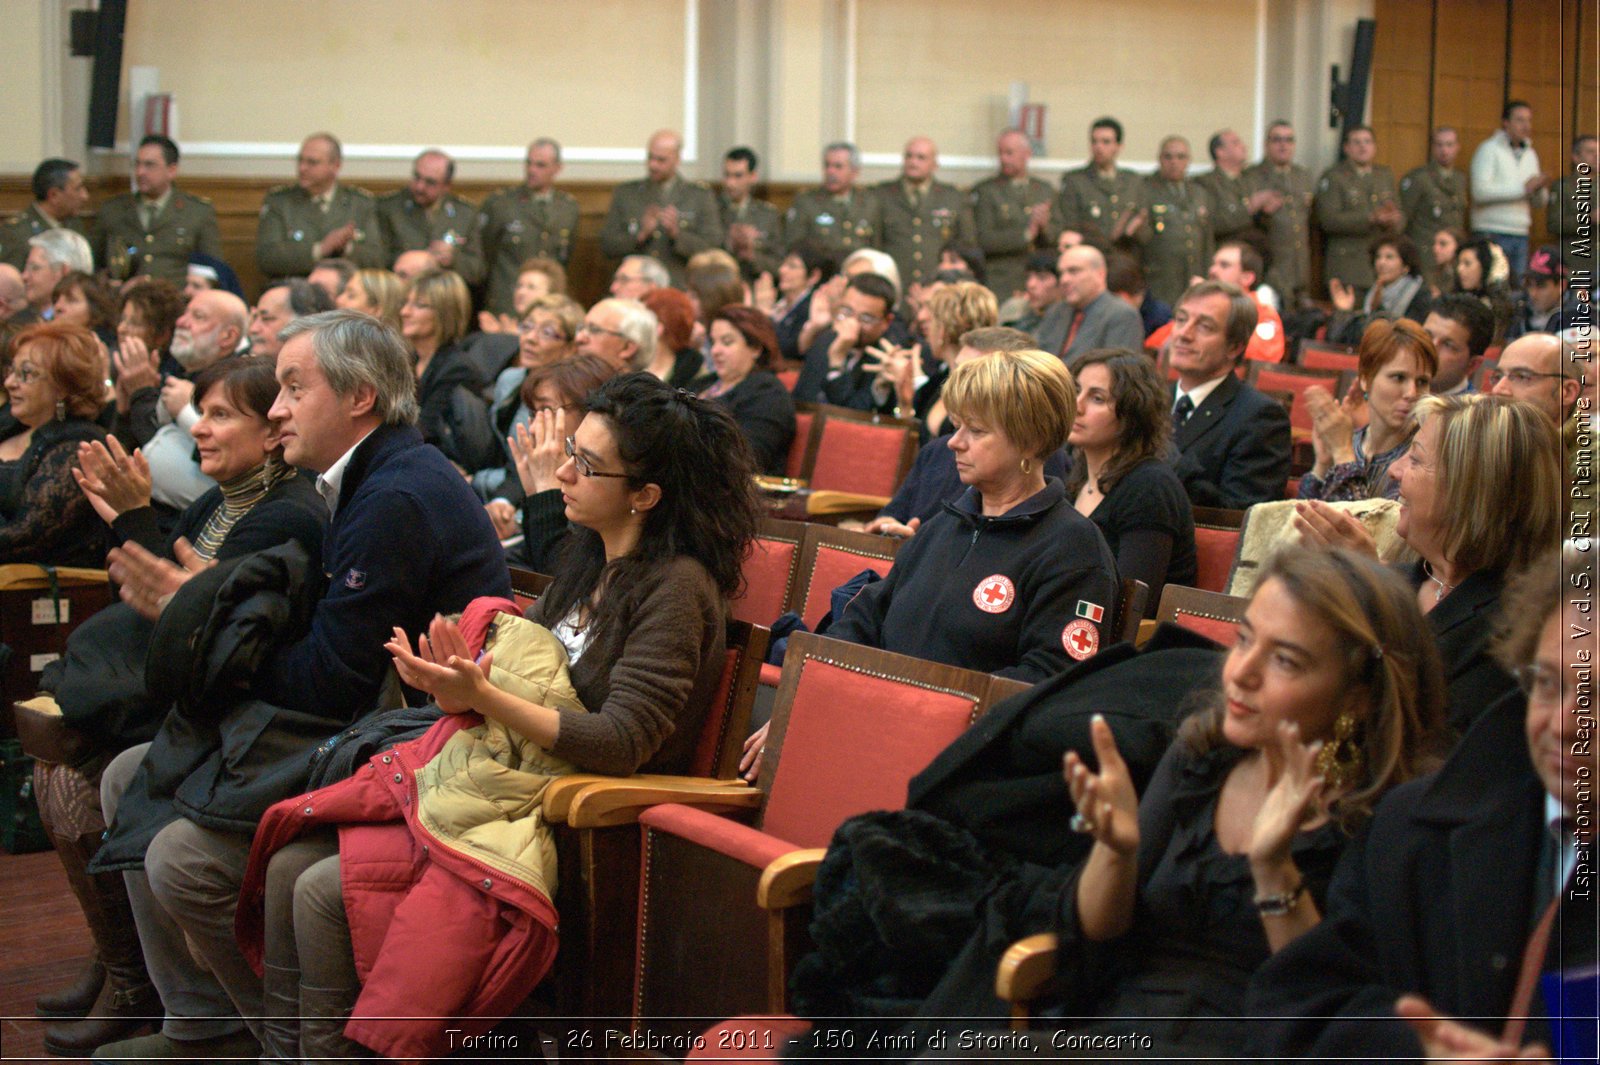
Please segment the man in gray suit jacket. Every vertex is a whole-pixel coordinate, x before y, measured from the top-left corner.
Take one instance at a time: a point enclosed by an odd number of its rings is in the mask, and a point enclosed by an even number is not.
[[[1141,351],[1145,333],[1139,313],[1107,290],[1107,266],[1102,253],[1092,246],[1081,244],[1069,248],[1061,254],[1058,264],[1062,298],[1043,318],[1035,333],[1040,349],[1060,355],[1069,365],[1078,354],[1098,348],[1124,348]]]

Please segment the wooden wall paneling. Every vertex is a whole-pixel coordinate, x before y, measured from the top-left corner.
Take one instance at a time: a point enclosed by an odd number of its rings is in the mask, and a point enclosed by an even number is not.
[[[1507,0],[1450,0],[1436,3],[1436,33],[1434,54],[1434,102],[1433,125],[1454,125],[1459,131],[1462,147],[1461,168],[1467,169],[1474,147],[1498,129],[1506,75],[1506,42],[1504,32]]]
[[[1378,144],[1377,161],[1392,168],[1398,177],[1427,160],[1430,139],[1433,48],[1433,5],[1412,0],[1376,0],[1374,13],[1376,23],[1371,94],[1370,121]]]
[[[1571,138],[1581,133],[1600,131],[1600,11],[1591,0],[1568,0],[1570,28],[1567,40],[1568,55],[1562,61],[1572,68],[1567,79],[1576,104],[1569,111],[1571,125],[1567,128],[1565,140],[1569,145]],[[1560,165],[1563,172],[1570,168],[1568,145],[1563,143]],[[1571,56],[1577,56],[1575,64]]]
[[[1533,145],[1545,172],[1556,176],[1566,169],[1565,131],[1567,124],[1572,51],[1566,16],[1570,5],[1564,0],[1513,0],[1507,98],[1526,100],[1532,106],[1534,117]],[[1543,208],[1535,208],[1531,235],[1536,242],[1546,233]]]

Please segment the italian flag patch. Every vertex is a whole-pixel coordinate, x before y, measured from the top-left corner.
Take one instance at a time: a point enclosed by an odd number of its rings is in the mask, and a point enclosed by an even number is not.
[[[1100,605],[1084,600],[1078,600],[1075,613],[1077,617],[1085,618],[1097,623],[1102,622],[1104,615],[1104,609]]]

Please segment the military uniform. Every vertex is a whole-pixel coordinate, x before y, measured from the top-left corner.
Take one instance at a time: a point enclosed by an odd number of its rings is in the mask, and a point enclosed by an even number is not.
[[[882,209],[881,249],[893,258],[899,270],[903,291],[915,283],[930,283],[938,269],[941,247],[950,242],[968,246],[975,243],[974,223],[966,198],[955,186],[930,180],[912,202],[912,188],[900,178],[879,184],[874,190]]]
[[[1145,205],[1144,177],[1135,171],[1119,168],[1109,177],[1103,176],[1091,165],[1064,174],[1052,214],[1052,229],[1057,233],[1064,229],[1083,230],[1085,226],[1092,227],[1108,240],[1112,238],[1119,219],[1137,211]],[[1141,242],[1148,237],[1148,226],[1134,234]]]
[[[1258,215],[1259,224],[1267,233],[1269,255],[1264,282],[1278,293],[1286,311],[1294,309],[1309,292],[1311,275],[1309,227],[1313,204],[1313,178],[1304,167],[1294,163],[1280,169],[1269,162],[1263,161],[1245,170],[1250,193],[1266,189],[1277,191],[1284,201],[1275,213]]]
[[[1400,183],[1400,203],[1406,218],[1406,234],[1416,246],[1424,263],[1433,264],[1431,245],[1434,235],[1441,229],[1452,227],[1464,230],[1467,205],[1467,176],[1454,169],[1442,168],[1430,162],[1407,173]]]
[[[1586,271],[1591,282],[1585,285],[1579,280],[1579,287],[1593,288],[1595,273],[1595,254],[1592,233],[1593,205],[1596,182],[1595,175],[1568,174],[1556,180],[1550,188],[1546,211],[1546,228],[1555,241],[1559,257],[1570,273]]]
[[[1053,190],[1046,182],[1032,177],[1013,178],[997,175],[979,183],[971,190],[970,199],[978,245],[984,251],[988,285],[1001,301],[1024,287],[1028,254],[1037,247],[1049,247],[1054,238],[1048,219],[1037,240],[1031,244],[1027,239],[1031,208],[1040,203],[1049,204],[1053,198]]]
[[[362,267],[382,268],[387,266],[371,194],[357,187],[339,184],[334,187],[326,210],[298,185],[279,186],[266,194],[260,213],[256,243],[257,265],[267,277],[304,276],[311,271],[316,261],[313,246],[326,235],[349,222],[355,225],[355,237],[340,254]]]
[[[147,221],[140,214],[145,202],[137,193],[119,194],[98,207],[90,240],[97,267],[106,270],[113,280],[122,281],[134,276],[149,275],[170,281],[181,287],[185,283],[190,255],[197,252],[220,259],[223,255],[216,211],[209,200],[172,188],[163,202],[156,205],[154,216]]]
[[[843,196],[835,196],[822,187],[801,193],[786,214],[783,243],[786,251],[808,241],[841,259],[861,248],[878,248],[881,237],[882,219],[881,205],[871,189],[852,189]]]
[[[781,216],[776,207],[767,201],[748,196],[742,205],[735,206],[726,194],[718,194],[719,215],[726,234],[731,225],[742,224],[753,226],[757,232],[754,250],[754,261],[759,269],[773,272],[774,276],[783,252]],[[732,246],[731,237],[725,237],[724,247],[738,257]]]
[[[1143,263],[1148,294],[1169,305],[1174,304],[1186,289],[1191,276],[1205,276],[1211,259],[1212,237],[1208,196],[1196,183],[1187,179],[1171,181],[1153,175],[1147,179],[1145,193],[1149,216],[1144,228],[1148,230],[1148,241],[1143,248]]]
[[[1326,234],[1324,272],[1325,279],[1337,278],[1358,289],[1370,288],[1374,280],[1368,243],[1385,230],[1371,221],[1371,216],[1384,202],[1398,202],[1394,176],[1389,168],[1375,164],[1365,175],[1346,159],[1328,169],[1319,181],[1315,207],[1318,224]]]
[[[1193,184],[1199,187],[1206,195],[1210,216],[1211,231],[1215,245],[1236,237],[1254,226],[1255,222],[1248,206],[1248,200],[1255,190],[1243,170],[1238,176],[1230,176],[1218,167],[1211,171],[1193,180]]]
[[[533,257],[548,257],[564,264],[569,261],[576,238],[580,213],[578,203],[572,195],[555,189],[539,195],[525,185],[506,188],[488,196],[478,211],[474,234],[459,256],[457,270],[470,284],[480,283],[487,274],[486,308],[497,314],[513,313],[513,296],[522,263]]]
[[[76,217],[61,223],[53,223],[38,208],[36,204],[30,204],[27,208],[0,226],[0,261],[12,265],[20,271],[25,265],[31,237],[52,228],[66,228],[87,237],[87,233],[81,220]]]
[[[645,255],[655,258],[665,266],[674,286],[682,286],[687,258],[701,251],[722,246],[724,234],[716,196],[703,184],[675,177],[671,181],[659,185],[647,179],[626,183],[617,187],[599,237],[601,249],[607,256],[619,260],[630,255]],[[672,206],[677,209],[680,229],[676,238],[670,237],[660,225],[642,244],[636,238],[644,213],[650,205]]]
[[[477,209],[468,201],[452,194],[441,198],[432,209],[426,211],[418,206],[407,188],[377,198],[375,207],[385,266],[391,265],[401,253],[414,250],[425,250],[435,241],[442,241],[456,249],[452,269],[459,270],[465,248],[476,225]]]

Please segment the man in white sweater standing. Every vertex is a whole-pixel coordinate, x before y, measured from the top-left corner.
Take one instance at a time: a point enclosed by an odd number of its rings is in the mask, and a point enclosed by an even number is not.
[[[1532,118],[1531,106],[1523,100],[1510,100],[1502,111],[1502,128],[1477,147],[1471,164],[1472,226],[1475,235],[1491,240],[1503,249],[1509,261],[1513,286],[1519,282],[1527,263],[1532,206],[1543,201],[1551,177],[1541,171],[1536,153],[1531,144]]]

